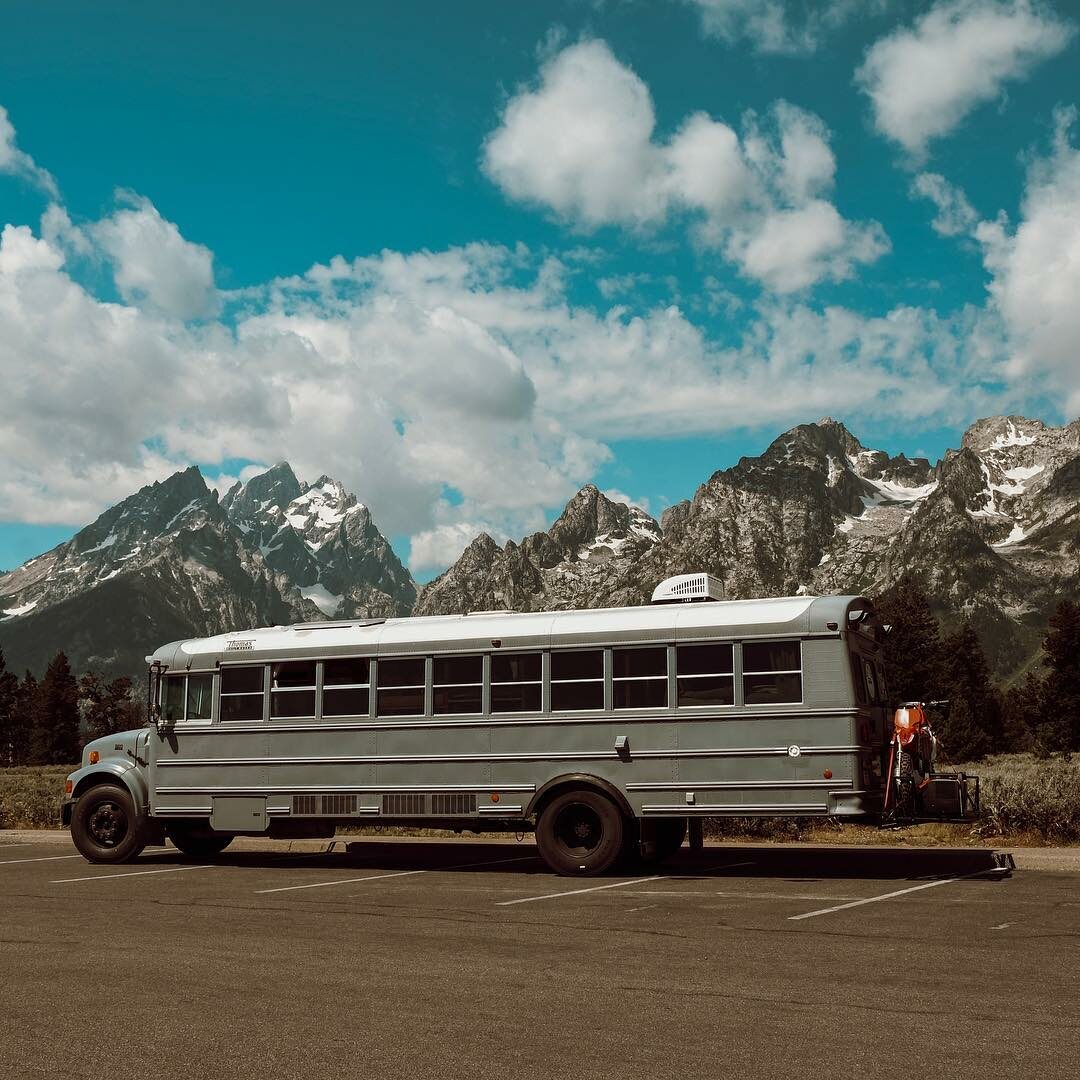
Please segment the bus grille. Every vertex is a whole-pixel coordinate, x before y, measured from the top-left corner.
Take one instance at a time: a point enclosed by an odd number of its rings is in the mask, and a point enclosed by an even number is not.
[[[297,795],[293,797],[292,811],[294,815],[313,816],[335,816],[356,815],[358,807],[358,800],[356,795],[334,794],[321,796],[311,795]]]
[[[456,793],[434,793],[431,797],[432,805],[431,809],[434,816],[473,815],[476,811],[476,795],[472,793]]]
[[[382,799],[382,810],[383,814],[394,816],[422,815],[426,813],[426,796],[422,794],[404,793],[384,795]]]
[[[453,792],[428,794],[420,793],[395,793],[382,795],[382,814],[388,816],[434,816],[439,817],[452,816],[475,815],[476,811],[477,796],[473,793]]]

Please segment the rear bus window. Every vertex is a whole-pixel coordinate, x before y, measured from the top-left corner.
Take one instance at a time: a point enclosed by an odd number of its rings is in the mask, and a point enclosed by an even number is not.
[[[618,709],[647,708],[663,708],[667,706],[667,647],[657,647],[613,649],[613,708]]]
[[[383,716],[412,716],[423,715],[425,711],[426,662],[424,658],[404,658],[398,659],[379,660],[377,670],[378,692],[378,715]]]
[[[507,712],[524,712],[539,711],[541,707],[542,665],[540,653],[521,653],[517,654],[497,654],[491,656],[491,709],[492,713]]]
[[[265,669],[262,665],[252,666],[221,667],[221,696],[220,717],[222,721],[261,721],[263,717],[263,706]]]
[[[604,709],[604,673],[603,650],[588,650],[558,651],[551,653],[551,711],[600,710]]]
[[[437,715],[458,714],[477,714],[482,712],[483,698],[483,656],[466,656],[438,657],[433,660],[433,713]]]
[[[728,644],[678,645],[676,652],[677,680],[677,702],[680,707],[705,706],[725,706],[734,704],[734,683],[733,646]]]
[[[742,647],[744,704],[762,704],[802,703],[801,664],[801,644],[797,641],[745,643]]]
[[[323,676],[322,716],[326,717],[367,716],[369,712],[370,675],[369,660],[365,658],[342,658],[325,661]]]

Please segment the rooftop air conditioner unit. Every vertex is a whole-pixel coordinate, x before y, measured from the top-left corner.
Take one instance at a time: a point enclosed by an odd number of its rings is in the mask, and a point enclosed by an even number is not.
[[[688,602],[695,601],[714,601],[724,599],[724,587],[722,581],[706,573],[691,573],[672,577],[664,580],[653,590],[651,602],[655,604]]]

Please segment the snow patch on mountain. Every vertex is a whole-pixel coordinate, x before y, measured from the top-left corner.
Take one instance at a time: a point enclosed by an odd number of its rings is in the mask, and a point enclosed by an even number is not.
[[[315,604],[324,615],[331,618],[336,615],[344,599],[343,595],[332,594],[321,582],[314,585],[301,587],[299,591],[303,598]]]

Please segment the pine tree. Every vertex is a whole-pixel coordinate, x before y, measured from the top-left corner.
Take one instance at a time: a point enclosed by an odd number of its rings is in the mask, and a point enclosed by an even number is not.
[[[17,722],[15,712],[17,702],[18,680],[15,674],[7,670],[3,650],[0,648],[0,768],[15,764],[14,758],[15,728]]]
[[[1005,751],[1022,752],[1032,750],[1034,743],[1034,734],[1042,722],[1042,709],[1044,693],[1044,681],[1035,671],[1029,671],[1022,682],[1009,688],[1004,697],[1002,727],[1002,743]]]
[[[139,706],[132,696],[132,680],[125,675],[107,683],[98,673],[90,671],[84,674],[79,682],[80,708],[88,741],[121,731],[140,726]]]
[[[1046,654],[1045,663],[1049,670],[1045,685],[1043,704],[1043,727],[1051,730],[1055,749],[1080,750],[1080,604],[1064,599],[1049,620],[1049,631],[1042,645]]]
[[[903,579],[881,597],[878,604],[883,621],[892,627],[885,640],[883,655],[888,685],[894,701],[923,701],[942,697],[943,672],[940,626],[930,607],[929,597],[911,577]]]
[[[1002,747],[1002,709],[997,690],[991,682],[989,668],[980,642],[970,622],[965,621],[957,630],[947,636],[943,643],[945,690],[951,705],[938,731],[946,750],[952,760],[973,760],[992,750],[1001,751]]]
[[[32,762],[32,741],[33,733],[38,725],[38,717],[40,702],[40,689],[38,681],[28,669],[17,690],[10,731],[12,750],[12,764],[17,765],[25,765]]]
[[[66,764],[77,762],[80,756],[80,720],[78,704],[78,684],[65,654],[59,651],[48,667],[39,689],[39,706],[33,731],[31,752],[34,762],[40,764]]]
[[[976,761],[984,757],[991,748],[991,742],[978,717],[965,698],[961,697],[951,701],[946,721],[938,730],[941,742],[941,756],[953,763]]]

